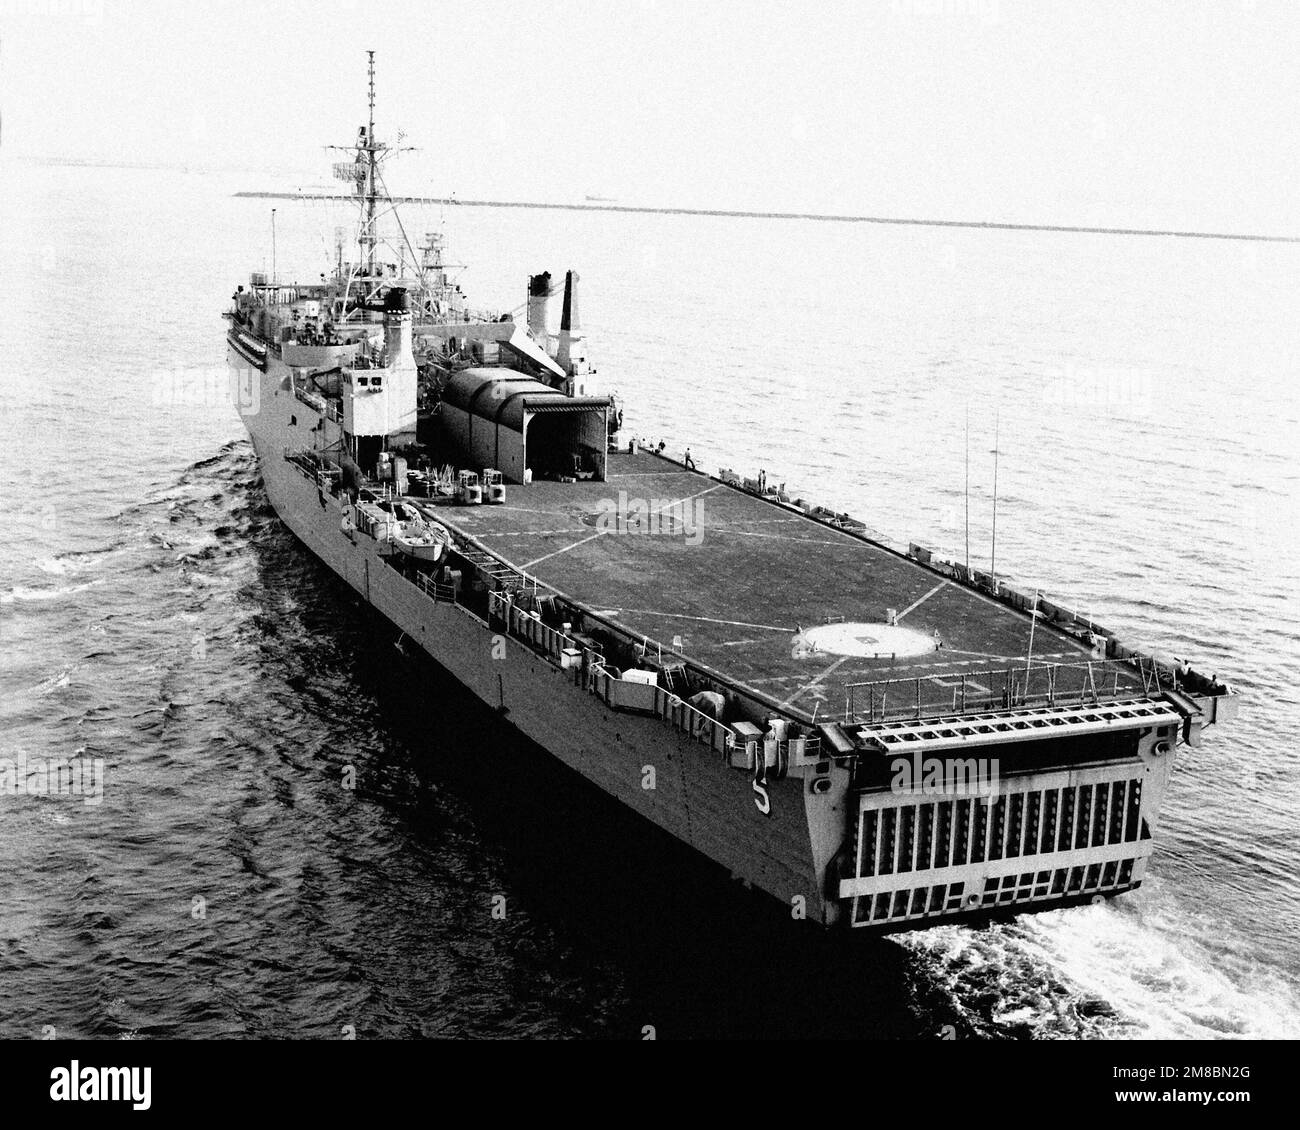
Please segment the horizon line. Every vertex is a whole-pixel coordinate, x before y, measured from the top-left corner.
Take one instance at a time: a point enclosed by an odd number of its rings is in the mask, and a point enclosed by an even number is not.
[[[1300,236],[1192,231],[1187,230],[1020,223],[1004,221],[951,220],[798,212],[641,206],[594,203],[564,203],[482,200],[466,200],[448,197],[395,195],[387,198],[394,204],[433,204],[472,207],[583,211],[769,219],[977,229],[1161,237],[1288,243],[1300,243]],[[351,194],[326,193],[301,193],[246,190],[233,193],[234,197],[310,201],[315,200],[356,201]]]

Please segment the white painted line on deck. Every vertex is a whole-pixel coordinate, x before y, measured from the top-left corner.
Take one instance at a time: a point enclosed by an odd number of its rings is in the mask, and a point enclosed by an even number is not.
[[[713,623],[729,626],[738,626],[761,629],[786,633],[794,633],[795,629],[789,627],[738,621],[691,615],[655,610],[622,608],[616,610],[622,613],[637,615],[646,615]]]
[[[604,535],[605,531],[599,531],[588,537],[581,539],[562,548],[515,567],[520,571],[525,571],[540,563],[569,551],[581,545],[596,539]]]
[[[549,530],[503,530],[499,531],[487,530],[478,531],[477,537],[541,537],[565,535],[584,532],[591,527],[577,527],[572,528]]]
[[[779,709],[784,709],[804,695],[810,692],[842,665],[854,657],[844,656],[826,668],[816,677],[784,701],[779,704]]]
[[[721,526],[714,526],[705,524],[704,529],[710,533],[729,534],[776,540],[782,540],[807,545],[823,545],[841,547],[845,543],[833,541],[771,533],[764,533]]]
[[[992,660],[1004,663],[1018,663],[1024,661],[1025,655],[1012,656],[951,648],[945,646],[944,651],[953,654],[973,656],[984,659]]]
[[[712,486],[682,498],[667,501],[661,506],[649,511],[649,515],[652,516],[664,509],[673,507],[720,489],[723,484],[716,484]]]
[[[959,689],[963,684],[961,678],[951,678],[944,676],[934,676],[930,678],[936,685],[949,689]],[[990,693],[990,688],[973,679],[967,678],[964,685],[969,690],[973,690],[979,693]]]
[[[917,600],[896,615],[895,622],[900,621],[907,615],[948,585],[950,583],[946,580],[941,582]]]

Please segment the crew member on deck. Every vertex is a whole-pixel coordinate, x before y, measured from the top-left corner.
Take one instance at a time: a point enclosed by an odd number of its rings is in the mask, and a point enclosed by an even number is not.
[[[690,453],[690,449],[687,448],[684,455],[684,465],[687,469],[694,470],[696,469]]]

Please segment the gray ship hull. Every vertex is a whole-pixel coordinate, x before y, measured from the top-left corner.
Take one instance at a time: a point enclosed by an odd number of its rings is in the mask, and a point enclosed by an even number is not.
[[[435,232],[415,256],[382,261],[379,207],[396,207],[382,187],[380,164],[396,151],[374,134],[374,52],[369,53],[369,121],[335,171],[360,207],[356,262],[345,261],[340,241],[333,276],[302,284],[253,271],[226,311],[228,359],[271,505],[300,542],[380,614],[518,732],[640,815],[786,906],[791,918],[886,932],[1109,897],[1141,885],[1176,748],[1237,712],[1233,688],[1181,661],[1143,653],[1077,610],[913,543],[904,551],[868,534],[864,523],[731,470],[705,476],[685,457],[615,450],[622,412],[602,391],[581,329],[577,272],[565,272],[559,333],[549,332],[550,273],[528,276],[527,328],[508,315],[469,312]]]
[[[501,633],[461,604],[435,600],[385,562],[375,539],[346,536],[340,528],[348,508],[284,458],[285,452],[302,448],[322,417],[288,390],[288,370],[271,358],[267,374],[248,369],[247,359],[230,346],[229,363],[257,386],[240,413],[252,439],[270,505],[303,545],[405,636],[515,729],[619,801],[744,880],[792,905],[792,912],[822,921],[826,902],[819,877],[840,841],[821,830],[845,826],[835,799],[816,795],[810,812],[798,777],[769,783],[772,810],[765,816],[755,808],[751,783],[685,732],[660,720],[616,711],[508,634]],[[813,845],[820,840],[822,860],[816,859]]]
[[[241,414],[254,444],[269,502],[306,547],[371,606],[510,726],[632,810],[788,907],[791,918],[893,931],[1005,912],[1047,909],[1120,893],[1141,885],[1182,719],[1167,703],[1149,697],[1088,706],[1000,711],[986,723],[966,717],[921,727],[933,742],[953,741],[943,726],[972,727],[965,756],[1008,750],[1011,768],[994,798],[909,796],[879,776],[885,749],[874,764],[826,748],[769,776],[738,771],[729,752],[735,733],[703,739],[674,694],[655,691],[653,712],[621,710],[587,665],[564,664],[551,629],[547,642],[513,606],[491,602],[486,616],[394,566],[391,547],[356,528],[349,497],[289,454],[325,448],[323,437],[337,439],[339,422],[322,401],[295,391],[293,375],[270,345],[262,370],[232,336],[228,361],[242,376]],[[446,523],[464,537],[490,519],[488,508],[446,511]],[[873,729],[882,742],[909,739],[911,727]],[[1084,736],[1043,741],[1043,727],[1075,728]],[[1029,742],[1009,732],[1038,728]],[[918,569],[902,558],[888,567]],[[733,489],[708,479],[710,491]],[[825,540],[825,554],[842,548]]]

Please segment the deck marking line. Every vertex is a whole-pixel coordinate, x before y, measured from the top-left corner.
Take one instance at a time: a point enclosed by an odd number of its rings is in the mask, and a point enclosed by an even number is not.
[[[684,614],[656,610],[621,608],[616,611],[636,615],[646,615],[706,622],[730,626],[737,626],[761,629],[794,634],[795,629],[789,627],[749,622],[745,622]]]
[[[844,656],[826,668],[816,677],[784,701],[779,704],[779,708],[783,709],[789,706],[798,699],[812,690],[842,665],[855,656]]]
[[[961,680],[943,676],[933,676],[931,680],[938,686],[948,689],[956,689],[962,686]],[[967,679],[965,685],[968,689],[972,689],[980,693],[990,693],[990,688],[972,679]]]
[[[958,591],[964,595],[977,599],[993,607],[1005,610],[1009,609],[1008,605],[985,593],[965,586],[957,585]],[[1056,641],[1078,649],[1068,654],[1082,654],[1087,655],[1091,653],[1091,649],[1080,641],[1067,638]],[[965,652],[965,654],[984,654],[975,652]],[[1054,628],[1055,631],[1060,632],[1061,628]],[[1025,659],[1023,655],[1017,659]]]
[[[739,529],[723,526],[709,526],[703,528],[715,533],[731,534],[776,540],[784,540],[801,544],[814,545],[825,545],[839,547],[845,543],[819,539],[809,538]]]
[[[950,582],[946,580],[941,582],[910,605],[895,616],[895,623],[900,620],[914,610],[931,597],[947,586]]]
[[[717,490],[721,488],[722,484],[716,484],[705,489],[679,499],[670,500],[666,502],[661,506],[649,511],[649,516],[652,516],[667,508],[680,505],[681,504]]]
[[[945,651],[956,654],[975,656],[979,658],[991,660],[1006,663],[1012,663],[1023,662],[1025,656],[1009,656],[990,653],[977,652],[945,647]]]
[[[590,527],[575,527],[566,529],[546,530],[502,530],[498,531],[482,530],[477,533],[479,537],[543,537],[564,535],[584,532]]]
[[[540,563],[551,558],[567,552],[581,545],[605,535],[605,531],[599,531],[569,545],[516,567],[519,572],[527,570]]]

